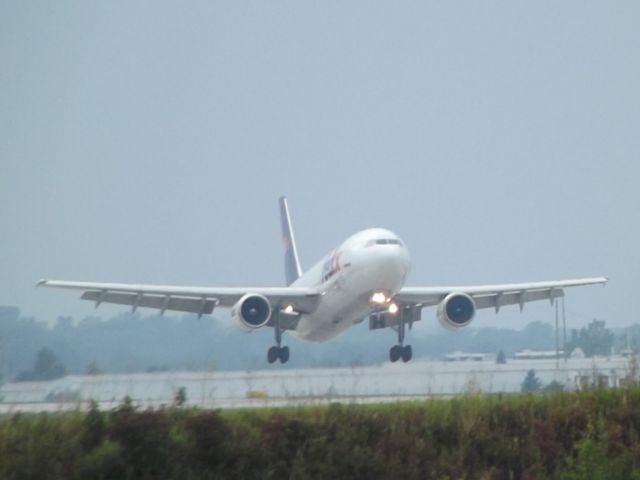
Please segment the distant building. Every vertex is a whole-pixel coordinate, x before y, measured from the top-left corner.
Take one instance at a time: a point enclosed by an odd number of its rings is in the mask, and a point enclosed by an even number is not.
[[[480,362],[481,361],[486,361],[495,360],[495,354],[487,353],[472,353],[457,351],[449,354],[445,355],[444,359],[448,362],[474,361]]]
[[[513,357],[517,360],[545,359],[555,359],[557,355],[561,359],[564,355],[564,351],[560,349],[557,353],[555,350],[551,351],[533,351],[528,349],[516,353]]]
[[[573,358],[581,359],[586,358],[584,353],[582,349],[579,347],[577,347],[571,352],[570,357]]]

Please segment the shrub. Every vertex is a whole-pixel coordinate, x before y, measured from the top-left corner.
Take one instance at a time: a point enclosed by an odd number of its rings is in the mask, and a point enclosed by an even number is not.
[[[539,391],[541,387],[541,383],[537,376],[536,377],[535,371],[532,369],[527,372],[527,373],[521,387],[521,391],[524,393],[530,393]]]
[[[473,396],[452,399],[359,406],[355,405],[226,411],[222,412],[185,409],[136,410],[129,402],[110,412],[100,412],[94,403],[86,414],[78,412],[49,415],[18,415],[0,417],[0,479],[167,479],[192,480],[220,478],[468,478],[552,478],[563,479],[590,478],[638,478],[640,470],[640,388],[625,390],[599,390],[551,395]]]

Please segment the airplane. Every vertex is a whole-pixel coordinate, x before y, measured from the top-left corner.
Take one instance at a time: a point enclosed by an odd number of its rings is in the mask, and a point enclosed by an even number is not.
[[[321,342],[333,339],[350,327],[368,319],[370,331],[390,327],[397,333],[397,343],[389,349],[390,362],[409,362],[413,357],[412,347],[404,342],[407,329],[421,319],[422,308],[435,306],[438,321],[445,329],[456,331],[468,326],[474,318],[477,309],[493,308],[497,314],[504,305],[518,305],[521,312],[525,303],[543,300],[553,302],[564,295],[564,288],[607,283],[607,277],[599,277],[552,281],[476,286],[404,287],[410,267],[409,253],[405,244],[398,235],[384,228],[370,228],[354,234],[330,252],[310,269],[303,274],[295,241],[287,200],[281,196],[279,203],[284,250],[286,287],[196,287],[40,280],[37,286],[84,290],[80,298],[95,302],[96,309],[102,302],[131,306],[134,313],[139,307],[158,308],[163,315],[166,310],[193,313],[198,315],[211,314],[217,306],[230,308],[232,321],[242,330],[249,332],[265,327],[273,327],[275,344],[268,349],[267,361],[285,363],[290,359],[289,347],[281,345],[283,332],[304,340]]]

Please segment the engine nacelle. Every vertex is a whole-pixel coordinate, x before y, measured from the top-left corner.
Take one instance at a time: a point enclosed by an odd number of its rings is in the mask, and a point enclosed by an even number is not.
[[[264,326],[268,323],[272,312],[270,303],[267,298],[261,295],[248,293],[244,295],[231,309],[231,315],[234,322],[242,331],[249,332]]]
[[[438,319],[441,326],[450,331],[457,331],[469,325],[473,319],[475,314],[476,306],[472,297],[464,293],[460,293],[452,292],[445,297],[438,307],[437,312]]]

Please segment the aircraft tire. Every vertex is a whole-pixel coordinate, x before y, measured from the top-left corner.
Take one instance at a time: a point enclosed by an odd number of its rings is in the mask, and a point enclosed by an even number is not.
[[[404,363],[409,362],[412,358],[412,349],[411,345],[407,345],[402,348],[401,355],[402,360]]]
[[[272,364],[278,359],[280,355],[279,348],[275,346],[271,346],[273,347],[270,347],[267,353],[267,355],[268,363]]]
[[[288,346],[285,346],[280,348],[279,354],[279,358],[281,363],[287,363],[290,357],[290,351]]]
[[[401,348],[403,348],[399,345],[395,345],[391,347],[389,357],[391,362],[394,363],[398,361],[400,359],[401,355]]]

